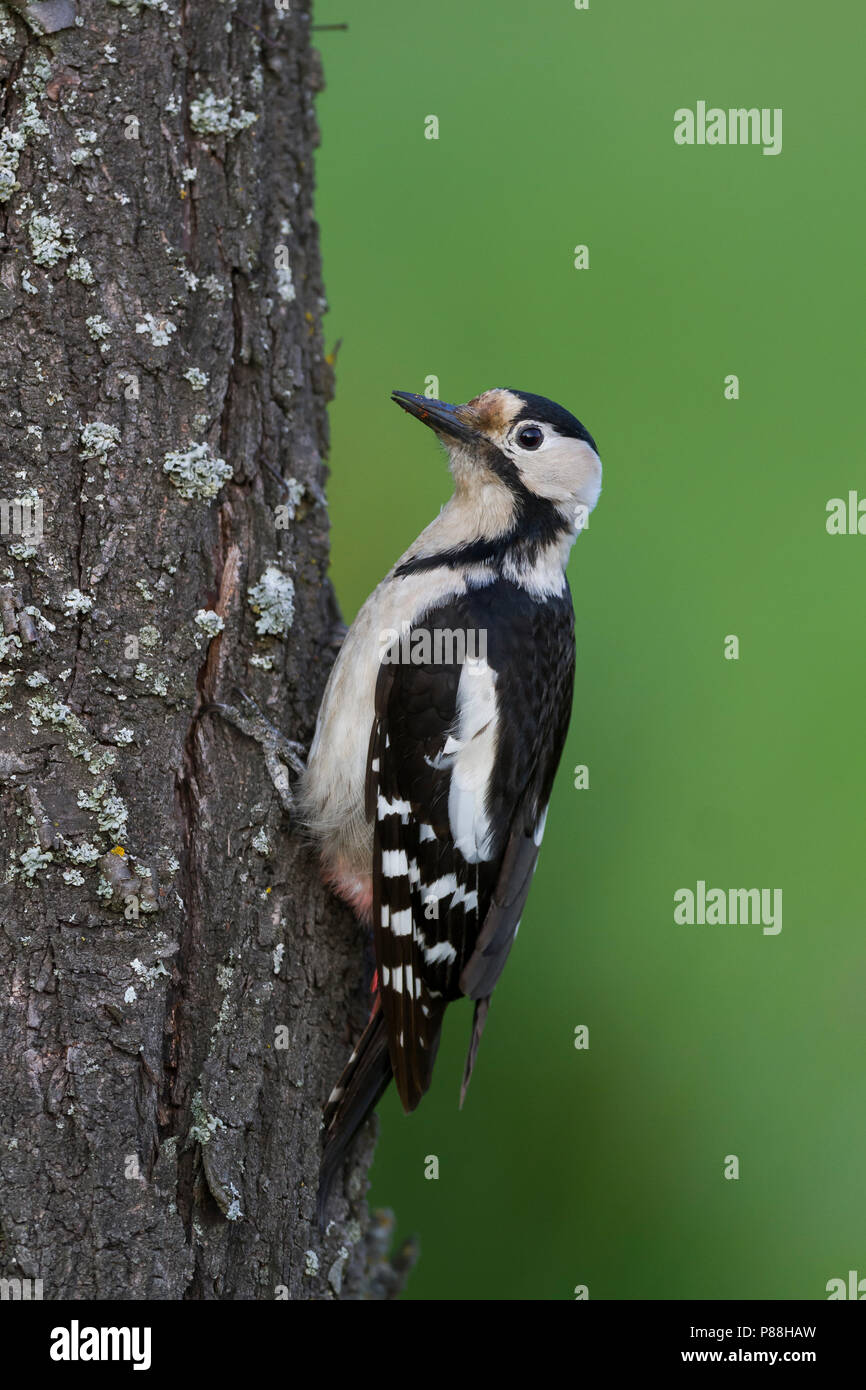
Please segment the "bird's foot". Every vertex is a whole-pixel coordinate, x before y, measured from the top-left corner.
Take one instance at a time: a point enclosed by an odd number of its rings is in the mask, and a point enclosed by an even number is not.
[[[240,703],[236,705],[216,702],[210,704],[207,709],[218,713],[247,736],[253,738],[262,747],[267,770],[284,809],[290,814],[295,810],[290,781],[290,771],[299,774],[305,770],[304,745],[290,740],[266,718],[253,699],[237,688],[233,693]]]

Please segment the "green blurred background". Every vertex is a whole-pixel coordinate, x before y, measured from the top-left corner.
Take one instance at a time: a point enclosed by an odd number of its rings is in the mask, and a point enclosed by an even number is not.
[[[418,1235],[422,1252],[407,1298],[568,1299],[585,1283],[591,1298],[824,1298],[827,1279],[866,1269],[864,1050],[864,536],[829,537],[826,501],[866,485],[861,439],[863,274],[862,8],[853,3],[734,0],[712,8],[686,0],[534,3],[442,0],[436,6],[319,0],[316,22],[349,21],[349,32],[319,33],[328,87],[318,106],[324,139],[317,161],[330,342],[342,337],[332,418],[333,577],[347,618],[450,494],[448,471],[434,438],[388,402],[391,387],[419,391],[436,374],[442,398],[462,401],[493,385],[515,386],[550,396],[575,412],[596,437],[605,468],[605,491],[569,568],[577,618],[578,662],[573,720],[522,932],[497,991],[465,1111],[456,1108],[471,1008],[450,1010],[432,1091],[407,1119],[391,1091],[384,1102],[370,1198],[397,1211],[399,1235]],[[756,147],[679,147],[673,142],[674,110],[708,105],[784,108],[783,152],[773,159]],[[701,879],[713,886],[783,888],[784,928],[674,926],[673,892]],[[723,659],[725,635],[739,635],[740,660]],[[589,765],[590,789],[574,790],[574,765]],[[590,246],[590,269],[572,268],[577,243]],[[739,1156],[740,1180],[723,1178],[725,1155]],[[727,374],[740,376],[740,400],[723,398]],[[439,1181],[424,1180],[425,1155],[439,1157]],[[576,1025],[590,1027],[589,1051],[574,1049]],[[440,119],[439,141],[423,137],[429,114]]]

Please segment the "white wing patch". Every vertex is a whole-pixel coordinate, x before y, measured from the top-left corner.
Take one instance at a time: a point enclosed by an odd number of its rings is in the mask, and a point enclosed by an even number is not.
[[[453,945],[447,941],[443,941],[435,944],[435,945],[424,950],[424,957],[428,964],[434,964],[444,961],[450,963],[454,961],[456,957],[456,951]],[[431,994],[436,992],[431,991]]]
[[[396,877],[409,875],[408,863],[405,850],[387,850],[382,853],[382,872],[385,877]]]
[[[487,812],[488,791],[494,764],[498,734],[498,719],[496,693],[496,672],[483,660],[479,660],[470,667],[464,664],[460,677],[457,695],[456,734],[446,745],[451,766],[448,807],[450,828],[454,844],[468,863],[475,863],[489,856],[493,832]]]

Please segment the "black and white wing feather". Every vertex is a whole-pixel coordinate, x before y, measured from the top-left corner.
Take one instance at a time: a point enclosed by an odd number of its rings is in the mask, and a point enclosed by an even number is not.
[[[380,669],[368,763],[367,813],[374,820],[373,915],[380,996],[392,1070],[404,1109],[413,1110],[429,1086],[446,1004],[466,994],[477,1003],[463,1090],[468,1082],[492,992],[514,940],[536,862],[550,791],[567,730],[574,669],[573,616],[569,594],[539,602],[517,585],[499,579],[427,614],[420,630],[428,635],[427,652],[414,631],[408,659],[385,662]]]

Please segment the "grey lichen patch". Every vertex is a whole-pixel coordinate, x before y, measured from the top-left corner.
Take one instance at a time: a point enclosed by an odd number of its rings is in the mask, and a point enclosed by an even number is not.
[[[80,459],[98,458],[104,465],[108,451],[115,448],[119,445],[121,436],[118,427],[96,420],[86,424],[81,431],[80,440],[81,446]]]
[[[165,455],[163,469],[180,495],[188,500],[212,500],[232,475],[233,469],[224,460],[215,456],[209,443],[193,444],[184,451],[172,451]]]
[[[33,696],[27,702],[30,713],[31,728],[37,733],[44,723],[58,729],[67,724],[73,724],[77,722],[76,718],[68,706],[61,701],[53,699],[46,692],[39,696]]]
[[[17,34],[6,4],[0,2],[0,45],[14,45],[17,41]]]
[[[261,636],[273,635],[282,638],[288,634],[294,618],[294,582],[274,564],[269,564],[256,584],[249,589],[248,601],[253,612],[257,614],[256,631]]]
[[[169,973],[166,969],[162,961],[158,961],[155,966],[146,966],[136,957],[130,964],[137,977],[145,986],[148,990],[152,989],[160,977],[169,977]]]
[[[14,84],[15,91],[23,100],[22,114],[17,129],[5,128],[0,134],[0,203],[6,202],[20,187],[17,176],[21,152],[34,138],[49,134],[49,128],[39,112],[38,102],[44,97],[46,85],[51,75],[51,64],[43,53],[37,51],[35,59],[28,56],[23,71]],[[0,13],[4,18],[9,16],[4,6]],[[0,33],[0,41],[7,35],[5,28]],[[14,42],[14,28],[11,35]]]
[[[73,863],[89,865],[96,862],[100,858],[101,851],[88,841],[83,841],[79,845],[67,847],[67,856]]]
[[[227,297],[228,290],[226,286],[216,275],[208,275],[202,282],[202,287],[209,298],[221,301]]]
[[[144,315],[144,320],[135,324],[136,334],[149,336],[153,346],[165,346],[169,344],[171,336],[177,331],[176,324],[167,318],[157,318],[149,312]]]
[[[33,618],[38,624],[41,629],[52,633],[56,631],[56,625],[43,615],[38,607],[31,605],[25,607],[24,612]]]
[[[85,257],[79,257],[70,264],[66,271],[67,277],[72,279],[77,280],[86,285],[91,286],[96,282],[90,262]]]
[[[222,135],[231,138],[255,123],[258,118],[255,112],[243,110],[236,115],[231,115],[232,101],[231,97],[218,98],[212,89],[208,88],[190,102],[190,123],[193,130],[200,135]]]
[[[97,314],[86,318],[85,322],[90,336],[94,341],[101,342],[105,340],[113,331],[112,326],[103,318]]]
[[[232,982],[235,972],[234,966],[222,963],[218,966],[216,972],[217,984],[223,995],[218,1015],[212,1031],[212,1038],[222,1031],[232,1016],[233,1011],[229,996]]]
[[[159,696],[164,696],[168,694],[168,683],[167,676],[163,672],[151,670],[144,662],[139,662],[136,666],[134,676],[137,681],[148,686],[150,693]]]
[[[120,839],[125,839],[129,812],[121,798],[107,781],[99,783],[92,791],[78,790],[77,803],[80,808],[90,810],[96,814],[98,828],[105,833]]]
[[[34,261],[40,265],[51,266],[73,254],[76,250],[73,229],[69,227],[63,227],[57,218],[52,214],[33,213],[29,219],[28,226]]]
[[[140,645],[149,650],[156,648],[161,643],[161,635],[158,629],[154,626],[150,624],[146,624],[139,629],[138,638]]]
[[[16,177],[21,153],[26,143],[26,138],[21,131],[13,131],[7,128],[0,132],[0,202],[5,202],[21,187]]]
[[[243,1219],[243,1213],[240,1204],[240,1194],[234,1183],[229,1182],[228,1188],[231,1199],[225,1210],[225,1215],[227,1220],[234,1221]]]
[[[19,866],[16,871],[17,875],[27,883],[32,884],[40,870],[53,860],[53,854],[49,851],[42,850],[38,843],[37,844],[22,853],[19,857]]]
[[[280,298],[287,303],[293,302],[296,298],[296,293],[291,265],[287,261],[276,266],[275,278],[277,291]]]
[[[70,616],[74,616],[91,611],[93,607],[93,599],[76,588],[69,591],[63,598],[63,605],[65,613]]]
[[[166,0],[109,0],[110,5],[124,9],[137,16],[141,9],[148,9],[171,15],[173,12]]]
[[[203,391],[209,383],[209,378],[208,374],[195,367],[191,367],[183,373],[183,378],[190,383],[193,391]]]
[[[199,609],[195,615],[194,622],[199,631],[195,636],[196,646],[200,647],[205,639],[209,642],[223,631],[225,626],[224,619],[214,610]]]
[[[7,635],[0,635],[0,662],[9,658],[10,653],[17,655],[21,653],[23,649],[20,637],[16,634],[11,634]]]
[[[191,1105],[192,1118],[193,1122],[189,1130],[189,1139],[202,1145],[206,1145],[218,1130],[226,1128],[224,1122],[218,1117],[208,1113],[204,1106],[200,1090],[194,1095]]]
[[[294,520],[305,491],[305,485],[293,476],[286,480],[286,500],[278,509],[278,520],[283,513],[288,521]]]
[[[261,827],[252,840],[252,846],[260,855],[267,856],[270,852],[270,844],[264,827]]]

